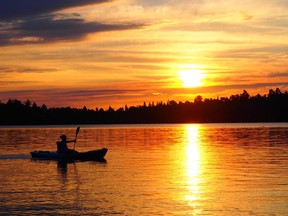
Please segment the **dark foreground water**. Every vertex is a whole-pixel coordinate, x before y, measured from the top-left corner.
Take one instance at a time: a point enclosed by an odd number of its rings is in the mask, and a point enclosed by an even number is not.
[[[77,151],[85,151],[105,147],[109,149],[105,162],[79,162],[67,164],[61,164],[56,161],[43,161],[31,160],[29,151],[38,150],[55,150],[55,143],[59,136],[64,133],[74,139],[76,127],[34,127],[0,128],[0,215],[148,215],[219,215],[223,216],[240,215],[288,215],[288,124],[209,124],[207,125],[143,125],[101,126],[81,126],[76,146]]]

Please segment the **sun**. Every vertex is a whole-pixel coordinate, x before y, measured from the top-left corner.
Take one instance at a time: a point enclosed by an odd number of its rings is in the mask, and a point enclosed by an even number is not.
[[[183,87],[196,87],[203,86],[203,82],[202,80],[205,76],[205,75],[201,69],[197,68],[187,67],[189,68],[184,68],[178,71],[180,80],[182,81],[183,85]]]

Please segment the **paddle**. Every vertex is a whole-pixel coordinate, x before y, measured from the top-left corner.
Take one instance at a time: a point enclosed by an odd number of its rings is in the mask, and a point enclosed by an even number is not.
[[[76,143],[77,139],[77,136],[80,131],[80,127],[78,126],[76,130],[76,135],[75,139],[74,146],[73,150],[75,150]]]

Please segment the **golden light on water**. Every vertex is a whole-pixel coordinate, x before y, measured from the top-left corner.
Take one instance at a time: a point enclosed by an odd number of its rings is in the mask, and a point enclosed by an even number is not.
[[[192,206],[194,200],[199,200],[200,188],[199,183],[200,185],[201,163],[201,153],[200,149],[199,132],[199,126],[197,125],[188,125],[186,129],[187,136],[186,157],[186,183],[188,192],[185,198]]]

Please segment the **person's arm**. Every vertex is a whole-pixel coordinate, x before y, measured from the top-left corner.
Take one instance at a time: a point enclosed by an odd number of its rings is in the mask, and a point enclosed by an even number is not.
[[[67,143],[76,142],[76,138],[75,140],[71,140],[65,142]]]

